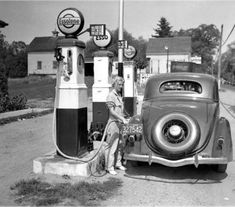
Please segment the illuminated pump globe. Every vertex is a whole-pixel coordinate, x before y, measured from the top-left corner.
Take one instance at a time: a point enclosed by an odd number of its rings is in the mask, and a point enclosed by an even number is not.
[[[109,47],[107,46],[111,43],[112,37],[109,31],[106,29],[105,31],[105,35],[103,36],[94,36],[93,39],[94,44],[100,48],[104,48]]]
[[[124,49],[124,56],[128,59],[132,59],[136,56],[137,52],[135,48],[136,47],[134,47],[130,45],[128,47]]]
[[[76,37],[79,32],[82,31],[84,24],[84,18],[81,12],[78,10],[74,8],[67,8],[60,12],[60,13],[57,18],[57,25],[60,31],[67,37]]]

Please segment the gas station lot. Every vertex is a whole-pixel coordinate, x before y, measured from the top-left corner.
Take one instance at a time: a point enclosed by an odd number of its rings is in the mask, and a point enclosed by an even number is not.
[[[104,201],[100,205],[166,205],[204,206],[213,205],[219,206],[228,205],[232,206],[235,205],[235,166],[234,161],[228,165],[227,173],[223,174],[216,173],[208,166],[201,166],[197,169],[193,166],[188,166],[175,168],[171,168],[160,165],[154,164],[150,166],[146,165],[135,167],[128,166],[127,172],[120,172],[115,178],[121,179],[122,183],[115,195]],[[1,136],[0,143],[0,165],[1,169],[0,174],[0,205],[3,206],[9,205],[13,206],[17,205],[14,201],[14,197],[11,196],[10,186],[22,179],[27,179],[37,177],[33,172],[33,160],[37,157],[55,150],[52,138],[52,113],[48,115],[11,123],[1,126],[0,131]],[[226,89],[220,91],[221,102],[230,105],[235,105],[235,100],[230,97],[234,97],[234,91]],[[42,176],[43,179],[52,182],[76,182],[84,178],[72,178],[68,179],[58,176]],[[235,131],[235,119],[221,105],[221,112],[230,122],[234,143]],[[84,179],[90,182],[104,181],[112,176],[106,174],[101,177],[92,176]],[[90,98],[89,112],[90,116],[89,120],[91,120],[91,100]]]

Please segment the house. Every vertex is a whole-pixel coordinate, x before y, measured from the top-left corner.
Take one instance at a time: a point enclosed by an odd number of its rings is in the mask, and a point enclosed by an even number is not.
[[[54,36],[40,37],[35,37],[29,45],[27,49],[28,73],[28,75],[56,75],[58,66],[58,62],[56,60],[54,56],[56,45],[57,40],[64,38],[64,36],[58,36],[58,32],[56,31],[52,31],[53,35]],[[93,76],[93,58],[85,58],[85,76]]]
[[[28,75],[34,75],[32,74],[43,75],[55,75],[57,71],[57,62],[54,56],[54,50],[56,46],[56,42],[58,39],[65,38],[58,36],[58,31],[53,31],[53,36],[43,37],[35,37],[29,45],[27,49],[27,53],[28,53],[27,57],[28,65]]]
[[[191,62],[191,37],[168,37],[166,38],[150,38],[147,47],[146,56],[149,62],[148,71],[150,73],[154,74],[165,73],[170,72],[171,65],[171,61]]]

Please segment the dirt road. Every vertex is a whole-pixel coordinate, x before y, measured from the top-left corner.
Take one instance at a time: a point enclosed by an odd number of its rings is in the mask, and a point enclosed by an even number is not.
[[[205,206],[214,205],[218,206],[225,205],[235,206],[235,163],[233,162],[228,166],[227,173],[223,174],[216,173],[207,166],[201,166],[197,169],[193,166],[188,166],[176,168],[171,168],[155,164],[150,166],[128,167],[127,172],[119,172],[117,177],[123,181],[123,185],[119,190],[117,195],[103,202],[102,205],[146,205],[150,206],[155,205],[161,206],[165,205],[170,206],[187,206],[198,205]],[[32,171],[33,163],[33,159],[44,154],[54,150],[52,138],[52,114],[44,116],[12,123],[0,127],[0,206],[12,205],[16,205],[10,195],[10,186],[21,179],[35,176]],[[228,104],[235,105],[234,92],[229,91],[220,92],[222,101]],[[221,113],[229,119],[231,126],[233,138],[235,139],[235,120],[221,106]],[[101,178],[88,178],[93,180],[100,181],[107,179],[110,175],[107,175]],[[78,178],[72,178],[75,180]]]

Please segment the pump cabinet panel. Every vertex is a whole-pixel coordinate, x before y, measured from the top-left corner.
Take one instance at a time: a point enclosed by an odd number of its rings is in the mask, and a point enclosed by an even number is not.
[[[87,149],[88,138],[87,137],[87,108],[80,108],[78,109],[57,109],[56,112],[56,122],[57,128],[56,126],[57,132],[57,144],[60,150],[67,155],[72,156],[78,156],[84,153]]]

